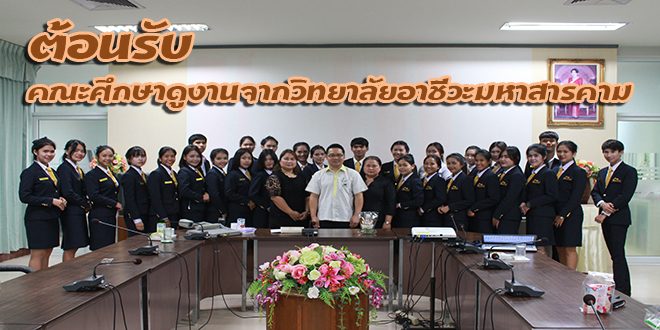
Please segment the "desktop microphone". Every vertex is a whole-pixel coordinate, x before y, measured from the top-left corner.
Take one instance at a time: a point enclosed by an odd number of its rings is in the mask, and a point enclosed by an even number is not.
[[[505,247],[514,246],[517,244],[535,244],[547,241],[547,238],[544,237],[531,241],[520,242],[515,244],[509,244],[495,245],[490,247],[487,255],[484,259],[482,266],[483,269],[498,270],[507,270],[512,268],[513,266],[501,260],[498,253],[493,253],[493,249],[500,247]]]
[[[96,273],[97,267],[104,265],[108,265],[132,263],[133,264],[138,265],[142,263],[142,259],[137,258],[129,261],[119,261],[115,262],[111,261],[107,262],[105,259],[100,262],[93,268],[93,272],[92,276],[79,280],[70,283],[63,286],[66,292],[71,292],[96,291],[103,289],[106,283],[103,275]]]
[[[98,219],[94,219],[90,222],[97,223],[116,228],[125,230],[132,233],[139,235],[144,236],[149,240],[149,246],[144,246],[129,250],[128,251],[130,255],[158,255],[158,246],[154,246],[151,238],[149,234],[144,233],[127,228],[115,225],[110,223],[104,222]]]
[[[594,312],[599,323],[601,329],[603,330],[605,329],[599,314],[594,305],[596,301],[596,299],[594,295],[590,294],[586,294],[583,298],[583,302],[587,305],[591,307]]]
[[[514,272],[513,268],[509,268],[512,276],[510,281],[508,280],[505,281],[505,293],[510,296],[519,297],[540,297],[546,292],[533,286],[524,284],[520,282],[515,281]]]
[[[463,225],[461,224],[460,229],[463,234],[463,239],[457,243],[456,247],[458,252],[464,254],[476,254],[483,253],[486,251],[475,245],[466,243],[467,236],[467,232],[465,230]],[[456,223],[453,214],[449,214],[451,220],[455,229],[458,230],[459,228]]]

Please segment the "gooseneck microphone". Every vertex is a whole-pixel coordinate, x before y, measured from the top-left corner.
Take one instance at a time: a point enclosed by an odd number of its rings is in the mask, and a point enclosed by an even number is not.
[[[519,297],[541,297],[545,292],[540,289],[530,285],[524,284],[515,280],[515,274],[513,268],[510,267],[509,269],[511,273],[511,280],[505,280],[505,293],[510,296]]]
[[[138,265],[142,263],[142,259],[137,258],[136,259],[127,261],[118,261],[116,262],[112,261],[108,262],[104,262],[103,260],[96,265],[94,266],[92,277],[96,278],[98,276],[97,275],[96,271],[99,266],[111,265],[120,264],[132,263],[133,264]]]
[[[479,247],[475,245],[471,244],[467,242],[467,232],[466,232],[463,224],[459,227],[455,221],[454,215],[450,213],[449,215],[453,225],[456,230],[460,229],[463,235],[463,239],[458,242],[456,246],[458,252],[464,254],[473,254],[484,253],[485,251]]]
[[[596,299],[594,295],[590,294],[586,294],[583,298],[583,302],[587,305],[591,307],[599,323],[601,329],[604,330],[605,328],[600,317],[598,312],[595,306]]]
[[[548,238],[542,237],[535,240],[529,241],[519,242],[515,244],[508,244],[494,245],[489,248],[487,256],[484,259],[482,266],[483,269],[498,270],[504,270],[511,269],[513,266],[501,260],[498,253],[493,253],[493,250],[497,248],[507,247],[514,246],[517,244],[536,244],[546,242]]]
[[[138,265],[142,263],[142,259],[137,258],[136,259],[127,261],[119,261],[115,262],[111,260],[107,261],[106,259],[102,260],[94,266],[92,276],[75,281],[64,285],[63,287],[66,291],[71,292],[94,291],[100,290],[106,287],[106,282],[104,276],[96,273],[97,267],[104,265],[129,264],[133,264]]]
[[[128,249],[129,254],[134,255],[158,255],[158,246],[154,246],[151,238],[149,234],[144,233],[120,226],[102,221],[98,219],[94,219],[90,222],[100,224],[124,230],[139,235],[147,237],[149,244],[148,246],[144,246],[129,250]]]

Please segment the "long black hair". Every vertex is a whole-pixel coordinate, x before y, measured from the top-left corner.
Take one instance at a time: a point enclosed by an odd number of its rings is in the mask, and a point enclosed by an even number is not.
[[[56,148],[55,142],[46,137],[42,137],[42,138],[37,139],[32,142],[32,148],[31,148],[33,155],[33,159],[35,159],[36,161],[37,155],[36,157],[36,152],[42,148],[49,145],[53,147],[53,149],[57,149]]]
[[[179,168],[183,168],[186,167],[191,166],[185,159],[185,158],[188,154],[192,152],[196,152],[199,154],[200,158],[200,162],[197,166],[193,166],[194,167],[198,169],[199,169],[202,163],[201,158],[202,158],[202,154],[198,147],[194,145],[188,145],[183,149],[179,163]]]
[[[95,156],[96,154],[97,160],[99,158],[101,153],[106,150],[111,150],[114,156],[115,152],[115,151],[111,146],[107,145],[101,145],[97,147],[95,151]]]
[[[68,158],[69,159],[71,158],[71,154],[75,152],[78,147],[78,146],[82,146],[85,155],[87,151],[85,143],[79,140],[75,139],[71,139],[65,144],[65,148],[64,152],[62,156],[62,160],[64,161]]]
[[[266,149],[262,150],[258,158],[256,166],[256,170],[265,170],[265,163],[268,157],[270,157],[274,162],[275,166],[278,162],[278,158],[276,154],[273,150],[269,149]],[[234,162],[238,161],[234,158]],[[240,160],[240,158],[237,159]]]
[[[253,158],[252,160],[252,155],[248,149],[244,148],[239,148],[234,155],[232,165],[229,169],[230,170],[238,170],[240,167],[240,158],[245,154],[249,154],[251,163],[248,167],[248,171],[252,164]]]
[[[164,146],[159,149],[157,163],[159,165],[161,165],[161,160],[160,160],[166,153],[171,151],[174,155],[176,158],[177,153],[175,149],[171,147],[167,146]]]

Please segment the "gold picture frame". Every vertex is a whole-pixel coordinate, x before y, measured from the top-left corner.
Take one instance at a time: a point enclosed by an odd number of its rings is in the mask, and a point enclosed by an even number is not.
[[[604,81],[604,59],[548,59],[548,80],[551,82],[562,83],[574,83],[579,85],[586,84],[591,84],[595,85]],[[547,108],[547,125],[553,127],[603,127],[604,123],[603,110],[603,104],[599,103],[584,103],[580,104],[549,104]]]

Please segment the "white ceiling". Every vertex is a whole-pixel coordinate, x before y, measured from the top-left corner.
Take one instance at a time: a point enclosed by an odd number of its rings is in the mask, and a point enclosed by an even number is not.
[[[580,45],[660,46],[660,0],[632,0],[628,5],[564,6],[565,0],[343,0],[233,0],[137,0],[146,9],[102,11],[90,11],[69,0],[2,0],[0,7],[0,39],[23,45],[34,35],[42,31],[44,22],[55,17],[69,18],[77,25],[75,29],[89,29],[94,25],[137,23],[143,17],[158,19],[165,17],[176,23],[207,23],[212,30],[197,34],[196,45],[311,44],[409,44],[413,43],[436,44],[535,44]],[[628,26],[614,32],[536,32],[500,31],[499,27],[506,21],[588,22],[630,22]]]

